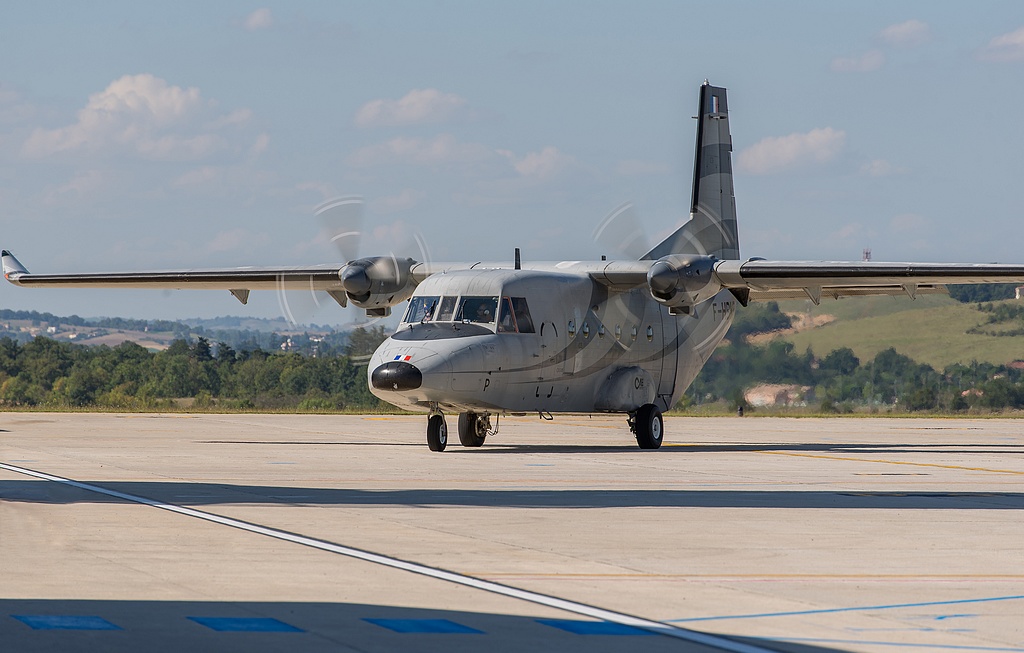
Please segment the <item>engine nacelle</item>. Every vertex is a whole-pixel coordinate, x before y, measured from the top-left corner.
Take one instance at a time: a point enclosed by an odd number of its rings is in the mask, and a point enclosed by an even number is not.
[[[390,315],[390,307],[407,300],[412,294],[416,285],[410,273],[411,267],[417,263],[413,259],[383,256],[359,259],[349,263],[340,270],[339,275],[349,301],[355,305],[366,310],[367,315],[381,317]]]
[[[672,314],[688,314],[693,306],[716,295],[722,287],[714,276],[714,266],[718,259],[713,256],[707,256],[679,254],[666,256],[655,262],[648,271],[647,278],[650,291],[655,300],[671,309]]]

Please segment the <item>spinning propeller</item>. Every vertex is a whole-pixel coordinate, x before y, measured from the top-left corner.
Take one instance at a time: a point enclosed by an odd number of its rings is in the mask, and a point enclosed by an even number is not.
[[[592,235],[594,241],[604,249],[613,251],[628,259],[639,259],[651,250],[647,235],[635,212],[632,202],[626,202],[615,208],[598,224]]]
[[[339,287],[334,290],[321,290],[314,287],[311,280],[310,288],[301,290],[286,290],[283,283],[279,284],[278,299],[282,314],[293,325],[305,324],[322,306],[336,303],[344,307],[350,302],[366,310],[367,315],[373,318],[382,318],[390,314],[390,307],[406,299],[412,292],[410,269],[417,261],[430,261],[429,249],[422,235],[401,224],[393,228],[380,227],[369,233],[371,240],[387,243],[382,249],[387,255],[360,258],[359,254],[364,234],[363,226],[364,200],[357,196],[343,196],[324,201],[313,210],[320,223],[322,234],[337,250],[341,260],[346,263],[339,270]],[[408,253],[415,255],[416,260],[404,255]]]

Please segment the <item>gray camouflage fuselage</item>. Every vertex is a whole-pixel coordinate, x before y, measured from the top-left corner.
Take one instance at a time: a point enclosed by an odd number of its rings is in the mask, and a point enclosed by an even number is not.
[[[392,361],[408,362],[420,371],[422,380],[417,388],[369,387],[376,396],[403,409],[426,412],[541,413],[631,412],[650,402],[665,411],[675,404],[727,332],[732,320],[735,297],[725,290],[698,305],[690,315],[673,316],[643,288],[618,290],[595,281],[589,274],[600,265],[593,263],[567,262],[555,264],[535,264],[521,270],[493,268],[462,270],[429,276],[417,288],[412,298],[477,296],[526,298],[532,314],[534,333],[499,332],[495,322],[486,324],[458,321],[403,321],[397,332],[379,347],[370,361],[370,371]]]

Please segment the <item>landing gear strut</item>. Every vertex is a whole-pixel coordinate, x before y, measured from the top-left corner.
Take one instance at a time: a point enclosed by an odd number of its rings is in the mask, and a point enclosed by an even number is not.
[[[481,447],[484,443],[486,437],[491,429],[490,416],[487,414],[480,414],[469,412],[459,414],[458,428],[459,438],[462,445],[466,447]]]
[[[657,449],[662,445],[664,425],[661,411],[653,404],[647,404],[640,407],[636,412],[629,415],[628,421],[631,431],[635,434],[638,445],[642,449]]]
[[[447,443],[447,427],[444,415],[441,413],[435,413],[430,415],[428,419],[426,436],[428,447],[431,451],[435,451],[440,452],[445,450]]]

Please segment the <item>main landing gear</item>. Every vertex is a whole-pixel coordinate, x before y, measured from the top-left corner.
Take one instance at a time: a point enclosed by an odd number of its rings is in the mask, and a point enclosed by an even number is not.
[[[481,447],[484,443],[487,436],[496,432],[492,427],[490,415],[470,412],[459,414],[458,431],[460,443],[466,447]],[[427,428],[427,443],[430,450],[439,452],[444,451],[447,445],[447,427],[445,417],[441,412],[435,412],[428,417]]]
[[[462,445],[466,447],[481,447],[484,443],[486,437],[491,429],[490,416],[486,414],[479,414],[470,412],[466,412],[459,415],[458,430],[459,438]]]
[[[647,404],[642,406],[634,412],[629,414],[627,422],[636,439],[640,449],[657,449],[662,445],[664,426],[661,411],[653,404]]]

